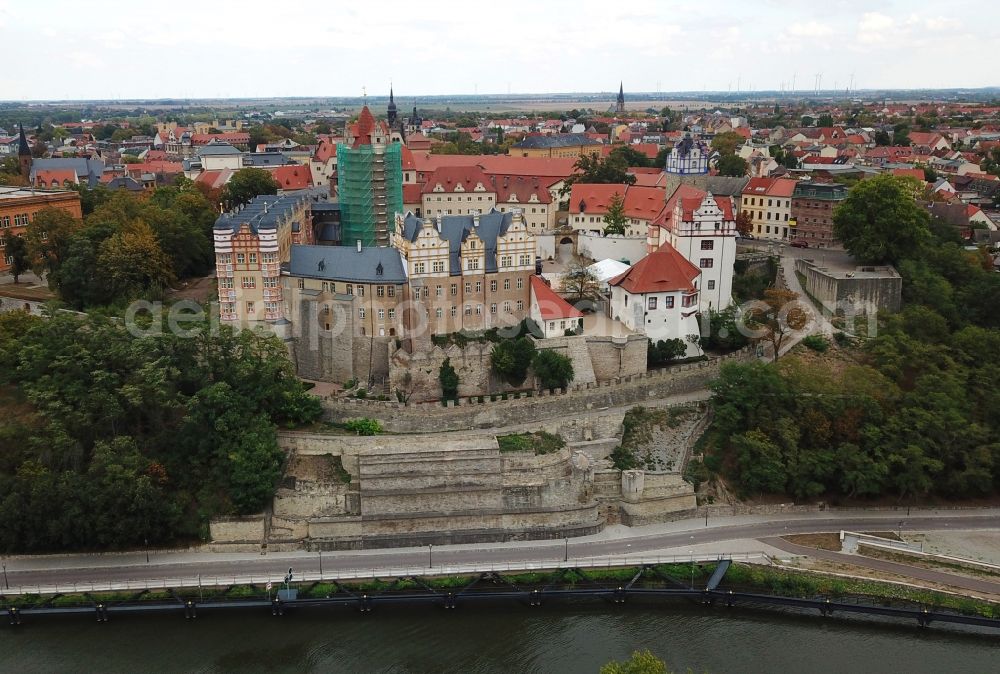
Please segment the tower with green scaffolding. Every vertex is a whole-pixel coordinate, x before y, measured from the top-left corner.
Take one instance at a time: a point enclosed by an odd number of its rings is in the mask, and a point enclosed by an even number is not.
[[[380,122],[374,122],[365,108],[351,138],[337,146],[338,192],[342,217],[342,245],[353,246],[360,242],[362,246],[389,246],[393,229],[395,213],[403,211],[402,180],[402,146],[397,142],[389,142],[387,132],[383,133]]]

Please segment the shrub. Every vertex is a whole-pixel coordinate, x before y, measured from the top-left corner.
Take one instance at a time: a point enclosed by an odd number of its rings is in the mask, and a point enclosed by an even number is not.
[[[829,343],[823,336],[817,335],[809,335],[802,339],[802,344],[807,347],[816,352],[823,353],[827,351],[829,347]]]
[[[457,400],[457,395],[459,383],[459,378],[454,368],[450,363],[450,358],[446,358],[442,364],[439,371],[439,379],[442,389],[442,400]]]
[[[543,389],[565,388],[573,378],[574,374],[572,363],[568,357],[551,350],[542,350],[537,353],[532,364],[532,368],[539,379]]]
[[[534,341],[523,337],[511,340],[504,340],[496,344],[491,351],[491,368],[499,377],[512,386],[520,386],[526,378],[528,372],[536,353]]]
[[[363,436],[371,436],[379,434],[383,432],[383,428],[381,424],[378,420],[367,418],[351,419],[344,423],[344,428],[347,430]]]
[[[834,333],[834,339],[838,346],[845,347],[851,344],[851,338],[844,332],[839,331]]]
[[[638,463],[633,453],[624,447],[620,445],[611,453],[610,458],[615,468],[619,470],[630,470],[636,468]]]

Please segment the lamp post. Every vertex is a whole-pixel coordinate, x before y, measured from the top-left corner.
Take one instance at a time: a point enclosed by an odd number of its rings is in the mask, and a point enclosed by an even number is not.
[[[148,564],[150,560],[149,557],[149,549],[148,538],[145,538],[144,541],[145,552],[146,562]]]
[[[10,588],[7,576],[6,566],[5,563],[2,565],[4,580],[5,588],[8,589]]]
[[[319,562],[320,578],[322,581],[323,574],[322,549],[318,550],[319,558]]]
[[[433,560],[432,555],[433,545],[429,543],[428,548],[428,564],[429,568],[433,568]]]
[[[565,541],[564,554],[564,561],[568,561],[568,537],[567,537],[563,540]]]

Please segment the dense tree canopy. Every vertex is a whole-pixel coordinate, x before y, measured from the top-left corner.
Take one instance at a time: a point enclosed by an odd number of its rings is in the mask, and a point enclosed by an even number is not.
[[[14,312],[0,315],[0,433],[0,551],[15,552],[106,548],[193,538],[203,535],[207,518],[219,514],[256,512],[264,506],[280,475],[282,456],[275,438],[275,425],[314,421],[320,412],[318,400],[306,394],[293,374],[282,343],[274,337],[224,328],[212,335],[209,322],[200,323],[201,335],[192,339],[173,335],[135,337],[118,322],[94,316],[83,318],[61,313],[45,319]]]
[[[230,209],[248,202],[258,195],[276,195],[279,186],[270,172],[264,169],[248,167],[236,171],[223,189],[222,194],[223,203]]]
[[[582,155],[574,166],[577,172],[567,178],[561,191],[562,196],[570,193],[573,184],[579,183],[586,184],[634,184],[636,180],[635,176],[627,172],[628,166],[624,159],[620,156],[609,156],[603,159],[596,153]]]
[[[907,256],[912,256],[929,237],[930,215],[914,201],[914,180],[884,174],[857,183],[850,191],[846,199],[837,206],[833,218],[835,236],[854,257],[863,263],[894,264]]]

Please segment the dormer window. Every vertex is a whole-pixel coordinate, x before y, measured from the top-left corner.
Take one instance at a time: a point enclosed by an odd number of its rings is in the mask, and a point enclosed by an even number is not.
[[[383,274],[384,269],[382,264],[381,262],[377,264],[376,271],[376,275],[378,276],[382,276]]]

